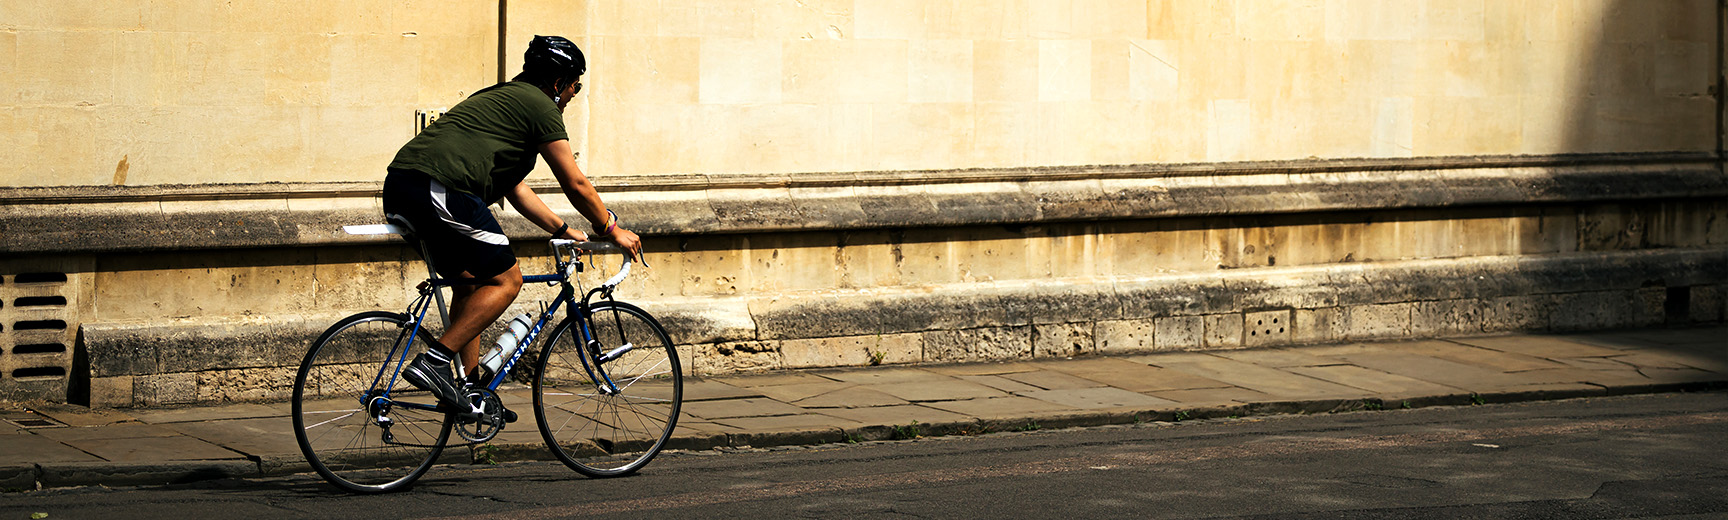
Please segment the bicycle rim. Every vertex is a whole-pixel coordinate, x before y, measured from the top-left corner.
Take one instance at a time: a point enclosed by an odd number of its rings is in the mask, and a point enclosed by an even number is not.
[[[591,321],[600,352],[610,352],[627,343],[635,348],[601,367],[605,375],[594,369],[593,359],[582,346],[574,318],[561,323],[540,354],[533,386],[537,421],[544,440],[561,461],[578,472],[591,477],[611,477],[631,474],[647,464],[664,446],[676,426],[682,395],[681,365],[667,333],[649,314],[627,303],[607,302],[593,306]],[[609,396],[596,381],[608,378],[621,390]]]
[[[423,409],[418,406],[436,405],[436,398],[396,378],[397,344],[407,342],[405,315],[383,312],[369,312],[350,316],[337,322],[314,342],[299,370],[293,391],[292,416],[296,439],[309,464],[329,482],[347,490],[366,493],[386,492],[411,484],[437,462],[450,433],[452,418],[448,412]],[[423,350],[429,335],[424,329],[416,328],[415,350]],[[377,398],[393,379],[397,381],[388,399]],[[389,428],[380,425],[388,418]]]

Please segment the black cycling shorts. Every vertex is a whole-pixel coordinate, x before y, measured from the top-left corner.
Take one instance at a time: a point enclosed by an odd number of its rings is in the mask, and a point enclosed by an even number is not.
[[[410,225],[415,238],[425,243],[433,268],[441,275],[448,278],[460,277],[464,273],[476,278],[490,278],[511,269],[517,262],[509,243],[486,203],[476,196],[448,189],[422,172],[412,170],[390,169],[382,191],[383,208],[387,218],[393,221],[404,220]]]

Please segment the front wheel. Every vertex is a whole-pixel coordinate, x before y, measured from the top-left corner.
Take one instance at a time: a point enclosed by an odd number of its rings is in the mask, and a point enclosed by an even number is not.
[[[593,306],[586,324],[592,325],[585,338],[581,329],[585,321],[578,318],[566,319],[554,331],[538,358],[533,382],[534,404],[539,428],[549,448],[565,465],[589,477],[613,477],[631,474],[650,462],[670,438],[680,413],[682,382],[679,358],[665,329],[645,311],[624,302],[603,302]],[[616,359],[595,363],[604,355],[628,346]]]
[[[451,431],[451,413],[436,410],[438,399],[397,379],[401,359],[413,359],[401,352],[412,336],[415,351],[423,351],[431,336],[422,328],[410,326],[406,315],[384,312],[365,312],[341,319],[313,342],[297,374],[292,396],[292,420],[296,439],[308,463],[329,482],[347,490],[364,493],[388,492],[408,485],[425,473],[438,460]]]

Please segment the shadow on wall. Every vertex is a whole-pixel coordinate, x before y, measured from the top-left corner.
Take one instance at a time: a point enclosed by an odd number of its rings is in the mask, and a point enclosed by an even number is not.
[[[1598,40],[1581,46],[1588,53],[1573,58],[1555,96],[1565,113],[1558,145],[1567,153],[1703,151],[1721,151],[1723,109],[1711,88],[1723,69],[1722,55],[1723,3],[1713,0],[1613,0],[1596,13],[1589,3],[1556,2],[1552,19],[1536,22],[1569,25]],[[1600,25],[1599,30],[1588,30],[1591,24]],[[1526,98],[1541,99],[1540,92]],[[1539,82],[1527,88],[1544,88]]]
[[[1564,112],[1556,145],[1565,153],[1715,152],[1718,172],[1723,172],[1724,121],[1728,116],[1728,106],[1720,97],[1718,82],[1728,69],[1724,36],[1728,26],[1728,3],[1717,0],[1612,0],[1597,11],[1586,3],[1556,2],[1553,23],[1570,24],[1597,39],[1579,47],[1587,50],[1566,64],[1567,74],[1559,82],[1558,101]],[[1700,313],[1715,313],[1708,321],[1722,320],[1723,287],[1667,287],[1662,317],[1668,324],[1683,324],[1706,320]],[[1596,224],[1619,225],[1621,236],[1647,235],[1651,225],[1660,226],[1654,217],[1667,202],[1616,205],[1620,215],[1579,215],[1581,228],[1592,218],[1602,219]],[[1702,329],[1692,341],[1658,347],[1675,356],[1708,364],[1717,371],[1728,343],[1721,341],[1718,329]],[[1627,331],[1596,338],[1600,344],[1611,348],[1638,343],[1638,331]],[[1717,222],[1725,221],[1722,204],[1703,203],[1686,210],[1713,213],[1696,217]],[[1614,248],[1613,244],[1592,243],[1581,230],[1578,247],[1582,251]],[[1598,25],[1599,30],[1585,30],[1584,24]],[[1635,248],[1662,244],[1628,244]],[[1719,241],[1708,246],[1724,247]],[[1706,310],[1693,306],[1702,302]]]

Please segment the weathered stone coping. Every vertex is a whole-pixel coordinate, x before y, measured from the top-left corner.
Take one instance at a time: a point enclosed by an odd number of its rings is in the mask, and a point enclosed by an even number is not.
[[[658,316],[681,346],[737,342],[776,342],[835,337],[931,333],[977,329],[1021,330],[1030,335],[1041,327],[1181,317],[1232,315],[1274,311],[1294,314],[1289,334],[1275,344],[1475,334],[1487,332],[1592,329],[1660,324],[1664,318],[1661,297],[1645,302],[1628,295],[1680,287],[1702,287],[1719,292],[1728,280],[1728,248],[1689,248],[1424,260],[1228,270],[1138,278],[1098,278],[820,292],[758,297],[733,297],[637,302]],[[86,322],[79,328],[94,378],[296,366],[310,340],[347,311],[315,315],[217,316],[137,322]],[[1409,333],[1377,336],[1336,319],[1349,319],[1347,308],[1403,308],[1404,318],[1378,318]],[[1454,314],[1458,308],[1490,309],[1511,307],[1504,316]],[[1719,307],[1705,321],[1721,320]],[[1305,321],[1331,312],[1334,318]]]
[[[1221,163],[1197,163],[980,169],[777,174],[677,174],[634,176],[595,176],[590,179],[605,191],[638,191],[834,187],[972,182],[1010,182],[1033,179],[1051,181],[1092,179],[1255,174],[1296,174],[1389,171],[1629,165],[1659,163],[1718,163],[1722,158],[1708,151],[1660,153],[1567,154],[1520,156],[1458,156],[1397,158],[1323,159]],[[104,186],[0,187],[0,206],[9,205],[331,197],[351,196],[376,197],[382,181],[353,182]],[[534,183],[540,189],[557,191],[553,183],[544,180]]]
[[[818,231],[1264,214],[1520,204],[1728,197],[1722,158],[1714,153],[1622,154],[1375,159],[780,175],[680,175],[595,178],[596,183],[632,229],[651,235]],[[340,226],[378,222],[377,182],[120,187],[0,188],[0,254],[68,254],[93,252],[300,246],[376,243],[392,238],[347,236]],[[520,219],[505,218],[505,231],[514,237],[537,238],[543,233]],[[548,201],[569,219],[576,215],[558,196]],[[557,193],[554,184],[535,182],[537,192]]]

